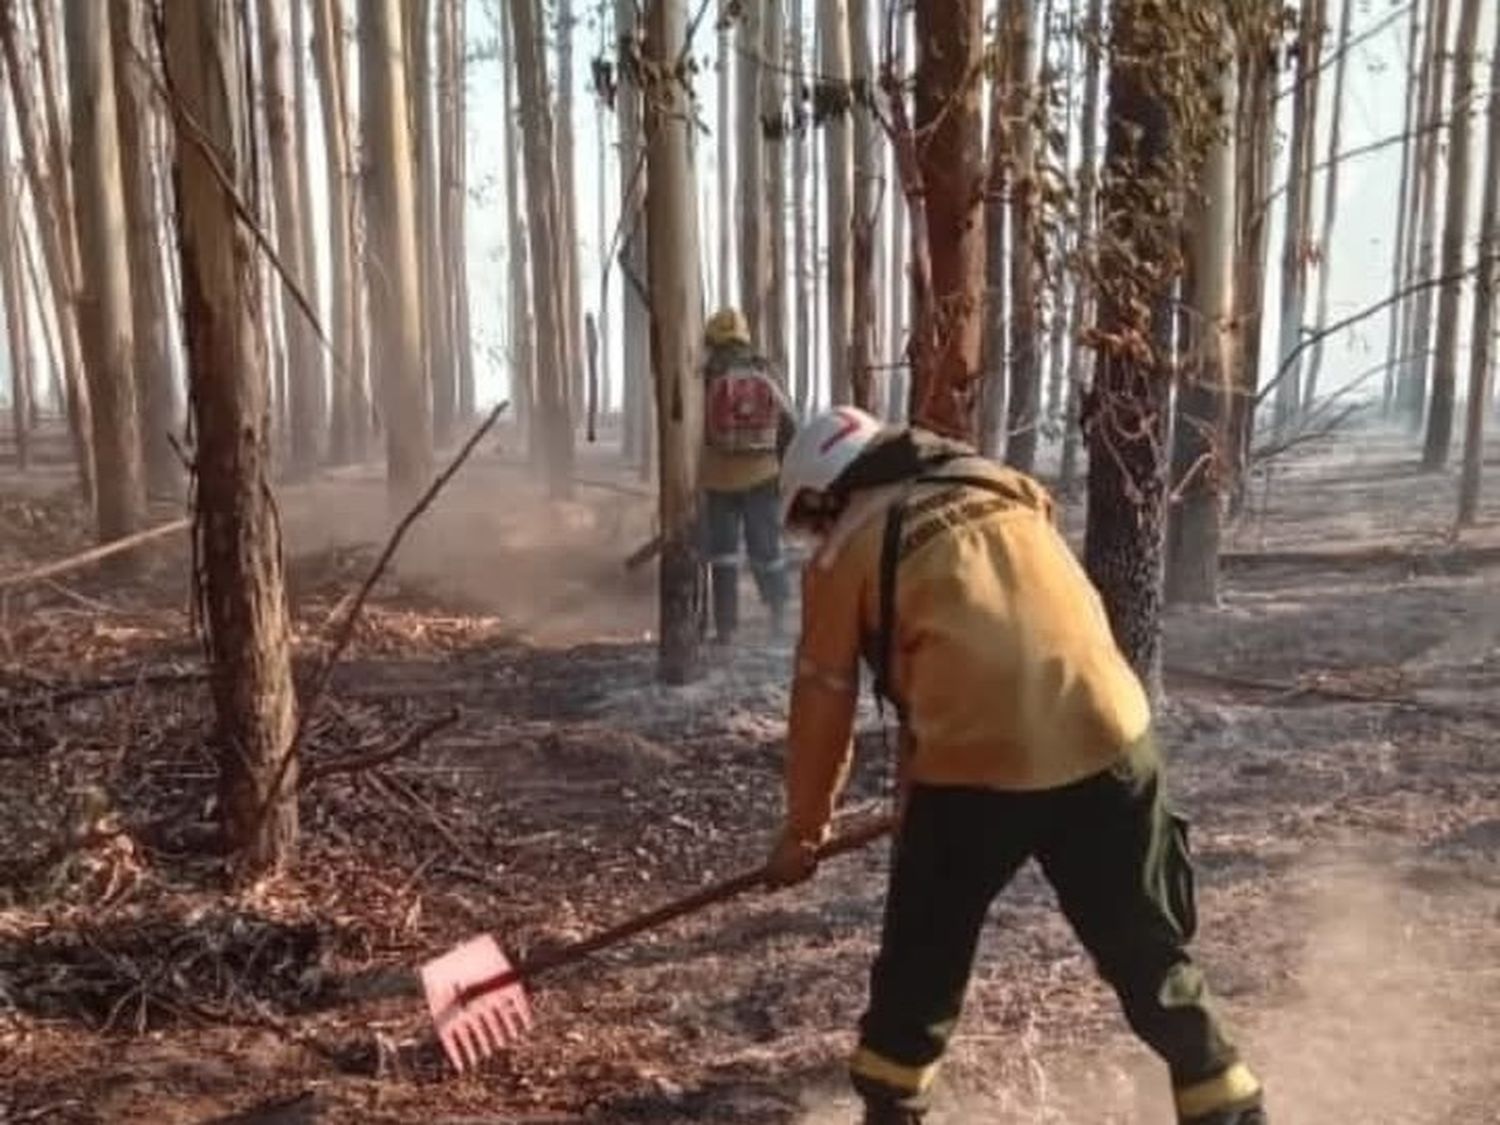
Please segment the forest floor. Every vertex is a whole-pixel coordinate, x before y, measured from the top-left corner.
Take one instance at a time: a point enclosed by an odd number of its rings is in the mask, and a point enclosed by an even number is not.
[[[618,474],[563,506],[547,506],[490,450],[445,492],[377,591],[307,747],[307,766],[378,747],[456,706],[458,722],[379,770],[327,777],[302,790],[302,856],[294,874],[226,895],[213,845],[213,763],[199,646],[192,636],[185,545],[154,548],[137,576],[92,572],[6,594],[0,604],[0,1123],[457,1122],[838,1122],[852,1119],[842,1073],[878,932],[886,858],[883,847],[829,863],[807,886],[714,909],[539,983],[534,1033],[469,1077],[445,1073],[419,996],[391,994],[420,960],[483,928],[524,954],[758,862],[775,826],[790,646],[759,642],[711,660],[703,681],[675,691],[654,684],[652,570],[626,575],[620,561],[650,533],[649,499]],[[1451,543],[1454,478],[1417,473],[1415,452],[1392,435],[1369,431],[1300,447],[1281,463],[1229,537],[1223,605],[1169,613],[1164,727],[1175,799],[1194,820],[1202,930],[1195,946],[1283,1125],[1361,1120],[1389,1125],[1480,1125],[1500,1109],[1500,487],[1478,532]],[[1144,1123],[1170,1120],[1163,1068],[1135,1042],[1030,867],[996,904],[943,1084],[938,1123]],[[368,568],[387,525],[379,478],[352,472],[288,491],[283,500],[299,657],[317,654],[326,622]],[[13,481],[0,490],[0,575],[66,554],[88,540],[72,503]],[[866,712],[850,807],[880,807],[889,781],[878,716]]]

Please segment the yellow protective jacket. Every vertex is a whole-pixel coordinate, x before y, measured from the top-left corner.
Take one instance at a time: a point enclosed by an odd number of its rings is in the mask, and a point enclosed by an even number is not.
[[[806,842],[822,842],[849,767],[861,650],[868,652],[879,629],[879,577],[887,510],[902,496],[907,504],[897,563],[888,681],[903,714],[902,782],[1031,791],[1062,786],[1103,770],[1146,731],[1151,717],[1143,688],[1115,643],[1099,597],[1057,528],[1050,495],[1032,478],[978,457],[963,457],[926,475],[993,480],[1001,492],[962,483],[896,484],[858,493],[804,572],[802,632],[792,693],[786,771],[787,833]]]

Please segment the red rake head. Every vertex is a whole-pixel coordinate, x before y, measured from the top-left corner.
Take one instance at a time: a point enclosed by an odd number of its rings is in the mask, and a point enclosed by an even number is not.
[[[530,1029],[532,1018],[527,997],[509,962],[492,937],[487,934],[470,940],[421,966],[420,973],[434,1026],[448,1058],[459,1072],[475,1065]]]

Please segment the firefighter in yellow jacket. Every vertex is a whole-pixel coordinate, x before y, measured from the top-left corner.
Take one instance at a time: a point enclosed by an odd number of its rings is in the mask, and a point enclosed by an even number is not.
[[[810,876],[848,770],[861,654],[901,720],[903,819],[894,855],[881,942],[850,1073],[870,1125],[906,1125],[921,1121],[938,1064],[958,1020],[981,926],[992,901],[1027,859],[1036,857],[1072,927],[1119,998],[1130,1026],[1169,1066],[1179,1121],[1193,1125],[1265,1125],[1260,1083],[1235,1051],[1186,947],[1196,925],[1185,822],[1169,810],[1145,692],[1113,640],[1100,599],[1054,524],[1051,498],[1036,481],[920,430],[889,430],[861,411],[841,407],[809,422],[786,450],[781,479],[783,523],[817,542],[803,579],[803,618],[789,720],[785,823],[767,865],[774,882],[787,886]]]

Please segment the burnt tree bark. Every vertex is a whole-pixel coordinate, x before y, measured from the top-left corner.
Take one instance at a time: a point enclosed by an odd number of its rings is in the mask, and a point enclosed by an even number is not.
[[[978,0],[937,0],[916,5],[917,74],[915,98],[915,131],[923,139],[917,148],[931,284],[917,318],[911,390],[911,418],[937,431],[971,439],[974,433],[976,395],[981,377],[980,354],[984,284],[984,168],[981,114],[983,35],[983,4]]]
[[[528,456],[532,464],[539,465],[547,444],[543,415],[539,411],[529,256],[523,194],[526,185],[522,168],[521,109],[516,88],[516,56],[510,11],[502,10],[499,21],[501,42],[505,141],[508,243],[507,358],[513,397],[517,404],[518,422],[526,438]]]
[[[1314,331],[1321,332],[1328,322],[1330,284],[1333,258],[1332,245],[1337,214],[1344,94],[1355,0],[1338,0],[1341,6],[1340,27],[1335,56],[1335,68],[1327,151],[1322,220],[1318,238],[1321,249],[1318,264],[1318,284]],[[1310,410],[1316,395],[1324,360],[1324,340],[1320,338],[1311,348],[1302,397],[1302,412]]]
[[[881,413],[881,397],[874,371],[877,326],[876,303],[875,236],[877,222],[878,134],[869,101],[874,69],[870,39],[870,0],[848,0],[850,63],[853,97],[851,103],[853,159],[852,202],[850,217],[850,337],[849,360],[853,402],[876,415]]]
[[[1045,251],[1041,233],[1039,189],[1037,179],[1036,122],[1040,109],[1035,97],[1035,48],[1032,33],[1031,0],[1010,0],[1009,60],[1010,94],[1006,111],[1011,135],[1010,215],[1012,244],[1010,258],[1010,392],[1008,400],[1006,462],[1027,473],[1034,469],[1038,443],[1042,390],[1040,289],[1039,276]]]
[[[198,587],[216,716],[222,828],[240,875],[250,877],[287,865],[293,857],[297,836],[296,762],[289,763],[280,798],[261,809],[275,773],[292,746],[296,724],[288,614],[279,526],[270,488],[266,361],[260,325],[257,251],[209,160],[248,193],[249,130],[240,96],[245,88],[230,5],[199,0],[165,0],[166,65],[174,94],[202,135],[181,145],[176,177],[185,335],[197,447],[194,531],[201,568]]]
[[[737,49],[735,63],[736,89],[735,131],[737,198],[736,204],[739,277],[739,306],[756,341],[762,343],[769,281],[769,244],[767,222],[764,137],[760,124],[764,68],[760,58],[762,4],[741,5],[736,22]]]
[[[785,76],[786,33],[783,0],[765,0],[762,6],[762,48],[765,60],[761,83],[760,123],[764,149],[765,195],[768,220],[768,273],[761,340],[765,352],[783,378],[787,378],[789,361],[787,335],[787,135],[781,125],[785,118],[786,91]]]
[[[988,166],[985,200],[985,297],[982,354],[984,375],[977,433],[979,449],[987,456],[1002,460],[1006,454],[1008,406],[1011,387],[1008,338],[1010,261],[1007,212],[1014,155],[1015,124],[1010,117],[1010,93],[1018,17],[1024,21],[1026,0],[1002,0],[996,39],[997,66],[991,79]]]
[[[456,422],[467,425],[475,415],[476,403],[469,310],[466,227],[466,118],[465,3],[461,0],[439,0],[439,132],[440,224],[442,232],[443,273],[446,290],[440,298],[447,318],[447,351],[453,370]]]
[[[141,528],[146,518],[145,478],[135,388],[130,277],[126,248],[126,225],[108,14],[104,5],[68,4],[64,12],[69,63],[72,173],[80,268],[78,296],[79,330],[92,410],[97,489],[96,530],[101,543],[121,538]]]
[[[1413,158],[1417,146],[1414,135],[1419,111],[1419,47],[1421,31],[1421,4],[1411,3],[1407,34],[1407,85],[1401,146],[1400,173],[1392,266],[1391,291],[1393,295],[1399,292],[1405,283],[1409,268],[1411,219],[1410,214],[1416,199],[1416,164]],[[1398,375],[1402,365],[1402,306],[1397,302],[1389,312],[1386,369],[1383,384],[1383,409],[1388,416],[1395,408]]]

